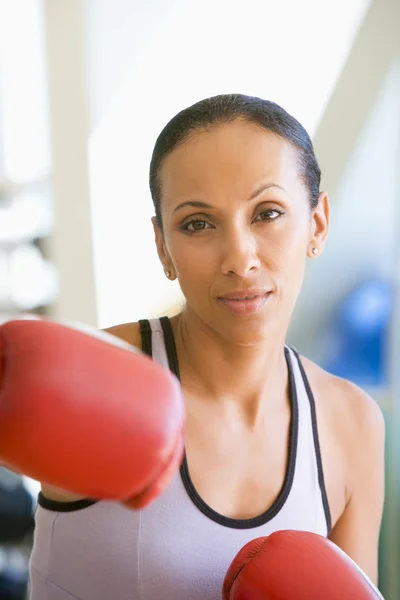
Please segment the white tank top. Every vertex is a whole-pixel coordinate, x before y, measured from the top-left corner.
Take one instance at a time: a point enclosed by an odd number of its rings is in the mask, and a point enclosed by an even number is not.
[[[186,460],[166,492],[146,509],[134,512],[117,502],[84,500],[65,503],[50,501],[39,494],[34,541],[30,564],[31,587],[30,600],[221,600],[222,583],[229,565],[240,548],[250,540],[283,529],[305,530],[325,535],[329,533],[331,524],[322,468],[313,395],[297,353],[286,346],[285,351],[289,375],[291,410],[290,440],[287,470],[283,486],[276,500],[265,513],[252,519],[238,520],[219,515],[201,499],[192,483]],[[166,318],[141,322],[142,350],[179,375],[177,356],[170,321]]]

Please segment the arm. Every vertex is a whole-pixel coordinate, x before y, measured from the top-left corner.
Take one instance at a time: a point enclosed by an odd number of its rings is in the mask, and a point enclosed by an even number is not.
[[[344,550],[369,577],[376,585],[378,576],[378,547],[384,500],[384,452],[385,432],[383,416],[377,404],[362,391],[348,382],[343,382],[345,394],[349,401],[350,417],[352,423],[350,439],[346,441],[346,456],[348,463],[348,500],[345,509],[331,533],[331,540]]]

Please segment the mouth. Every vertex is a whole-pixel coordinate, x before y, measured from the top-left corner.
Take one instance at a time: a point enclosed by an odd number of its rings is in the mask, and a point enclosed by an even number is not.
[[[253,290],[235,291],[220,297],[218,297],[218,301],[231,312],[240,315],[249,315],[254,314],[262,310],[271,295],[271,291],[264,290]]]

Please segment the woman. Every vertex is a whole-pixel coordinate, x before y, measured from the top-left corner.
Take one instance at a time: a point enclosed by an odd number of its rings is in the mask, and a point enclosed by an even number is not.
[[[150,169],[150,186],[156,213],[153,222],[158,253],[168,279],[178,279],[187,302],[176,318],[119,325],[108,330],[168,366],[181,378],[187,415],[186,454],[181,470],[165,494],[143,511],[133,512],[116,503],[94,502],[44,486],[40,497],[31,569],[33,600],[45,600],[39,593],[48,579],[46,600],[134,600],[219,600],[223,578],[232,558],[247,541],[280,529],[303,529],[331,537],[376,583],[378,541],[384,493],[384,425],[378,406],[353,384],[332,376],[284,345],[285,337],[300,288],[307,258],[316,259],[322,252],[328,231],[329,205],[327,194],[319,191],[320,172],[308,134],[296,120],[274,103],[240,95],[227,95],[204,100],[176,115],[156,141]]]

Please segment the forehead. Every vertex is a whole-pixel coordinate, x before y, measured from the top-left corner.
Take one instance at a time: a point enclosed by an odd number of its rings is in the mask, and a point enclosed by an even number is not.
[[[289,142],[254,124],[242,120],[238,120],[232,123],[215,126],[207,130],[195,132],[165,158],[161,170],[161,184],[163,200],[172,202],[186,196],[204,196],[222,193],[248,194],[260,183],[275,182],[294,194],[302,187],[299,176],[298,151]]]

